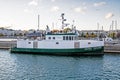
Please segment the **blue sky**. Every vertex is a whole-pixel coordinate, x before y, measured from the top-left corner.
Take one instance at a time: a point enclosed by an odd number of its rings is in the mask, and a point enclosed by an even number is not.
[[[65,13],[65,18],[67,18],[67,22],[65,23],[69,23],[72,24],[72,21],[75,20],[75,25],[78,30],[96,30],[98,27],[97,28],[97,23],[99,23],[100,27],[99,25],[99,29],[102,29],[102,25],[104,30],[109,30],[112,20],[115,21],[117,21],[117,28],[120,29],[120,0],[0,0],[0,25],[1,27],[8,26],[13,29],[20,29],[24,30],[33,29],[37,29],[37,19],[38,13],[40,16],[40,29],[45,29],[47,24],[48,25],[49,25],[51,29],[60,29],[61,26],[60,21],[60,15],[61,13]],[[54,22],[54,28],[52,25]]]

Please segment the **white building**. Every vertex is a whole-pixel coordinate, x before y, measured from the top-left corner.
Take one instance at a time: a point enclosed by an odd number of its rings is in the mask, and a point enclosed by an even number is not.
[[[14,34],[14,30],[10,29],[0,28],[0,34],[4,36],[13,36]]]

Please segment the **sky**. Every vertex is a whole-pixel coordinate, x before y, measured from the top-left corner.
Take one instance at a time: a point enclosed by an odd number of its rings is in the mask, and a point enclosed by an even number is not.
[[[65,18],[68,20],[64,23],[68,23],[70,24],[69,26],[70,28],[73,23],[73,19],[74,20],[74,24],[78,30],[102,30],[100,29],[109,30],[113,20],[114,23],[113,24],[114,28],[112,29],[115,29],[115,24],[117,21],[117,29],[120,29],[120,0],[0,0],[0,27],[5,27],[11,29],[20,30],[38,29],[38,14],[40,15],[40,19],[39,23],[40,25],[39,29],[42,30],[46,29],[46,25],[47,25],[51,28],[49,29],[60,29],[61,27],[61,13],[65,13]],[[99,23],[99,28],[98,26]]]

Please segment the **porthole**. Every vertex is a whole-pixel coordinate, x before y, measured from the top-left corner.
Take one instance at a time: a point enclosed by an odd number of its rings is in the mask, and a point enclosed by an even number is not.
[[[51,37],[48,38],[51,39]]]
[[[55,39],[55,37],[52,38]]]
[[[59,44],[59,42],[56,42],[56,44]]]
[[[88,44],[91,44],[91,42],[88,42]]]

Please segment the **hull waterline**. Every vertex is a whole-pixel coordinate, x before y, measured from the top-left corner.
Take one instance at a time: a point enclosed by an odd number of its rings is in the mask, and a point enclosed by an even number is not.
[[[83,48],[69,49],[42,49],[32,48],[34,49],[30,48],[11,48],[11,52],[14,53],[31,53],[36,54],[49,55],[69,55],[67,56],[72,55],[103,55],[103,51],[104,47],[92,47],[90,48]]]

